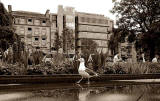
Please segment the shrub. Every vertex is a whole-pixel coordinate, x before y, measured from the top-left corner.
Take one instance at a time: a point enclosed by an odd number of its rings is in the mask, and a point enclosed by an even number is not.
[[[115,64],[111,67],[112,66],[109,66],[105,65],[107,66],[103,69],[105,69],[105,72],[103,73],[108,74],[112,74],[110,73],[115,74],[140,74],[155,73],[160,73],[160,64],[156,63],[151,63],[148,62],[144,63],[119,63]]]
[[[160,73],[160,64],[156,63],[150,63],[148,67],[150,67],[148,69],[148,73]]]
[[[18,64],[19,63],[13,64],[5,64],[4,62],[4,64],[0,66],[0,75],[24,75],[25,73],[25,69],[24,65]]]

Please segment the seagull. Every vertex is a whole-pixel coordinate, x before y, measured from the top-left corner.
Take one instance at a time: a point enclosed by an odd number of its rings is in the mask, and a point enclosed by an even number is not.
[[[79,58],[81,59],[77,59],[80,61],[80,65],[78,71],[81,76],[81,79],[76,83],[80,83],[81,82],[83,78],[88,78],[88,84],[90,84],[89,78],[96,76],[98,76],[98,74],[92,70],[88,68],[85,67],[85,62],[84,58]]]

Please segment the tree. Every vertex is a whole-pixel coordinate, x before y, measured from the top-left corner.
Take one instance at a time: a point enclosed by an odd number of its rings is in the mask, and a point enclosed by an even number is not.
[[[86,39],[82,39],[81,42],[82,46],[83,44],[82,49],[82,54],[89,54],[87,55],[85,56],[89,56],[88,55],[93,54],[97,52],[97,48],[98,44],[92,40]]]
[[[4,51],[9,48],[9,45],[15,46],[13,47],[13,51],[15,55],[14,56],[18,57],[15,59],[19,59],[20,57],[20,50],[23,50],[23,44],[20,40],[19,36],[15,33],[15,30],[12,24],[13,24],[13,18],[11,14],[7,12],[7,10],[5,9],[3,4],[1,2],[0,5],[0,48]],[[16,52],[18,54],[15,54]]]
[[[118,52],[119,43],[122,43],[126,41],[127,40],[125,40],[127,36],[128,38],[127,42],[130,43],[134,42],[136,37],[136,34],[135,36],[134,31],[130,30],[132,31],[128,31],[127,29],[114,28],[113,30],[113,34],[112,34],[108,43],[108,46],[110,50],[111,48],[111,52],[113,55]]]
[[[108,43],[108,47],[111,51],[111,55],[112,53],[113,55],[118,52],[118,43],[120,42],[121,36],[120,30],[116,29],[114,29],[113,32],[113,34],[112,34]]]
[[[10,45],[11,45],[16,41],[18,40],[18,34],[17,36],[14,32],[14,29],[12,25],[12,17],[10,13],[8,13],[6,9],[5,9],[3,4],[1,2],[0,4],[0,45],[3,50],[3,51],[7,49],[9,46]]]
[[[160,5],[159,0],[120,0],[122,1],[117,2],[119,1],[114,2],[114,6],[111,12],[117,15],[118,20],[117,21],[118,28],[128,30],[126,31],[131,31],[135,32],[133,33],[135,36],[135,33],[142,33],[143,35],[142,39],[140,39],[143,45],[141,45],[144,50],[144,48],[143,46],[147,47],[147,51],[149,51],[151,59],[154,55],[155,50],[156,52],[156,47],[158,46],[157,42],[159,42],[159,39],[154,39],[155,36],[158,36],[159,30],[157,25],[159,24],[160,20],[159,15],[160,17],[160,8],[159,10]],[[147,44],[146,42],[147,40]]]
[[[55,45],[55,49],[57,52],[58,54],[59,49],[62,48],[62,43],[63,45],[62,39],[61,35],[60,37],[58,31],[56,31],[55,36],[56,34]]]
[[[66,28],[64,28],[63,31],[63,46],[64,52],[67,52],[67,55],[69,50],[73,50],[75,48],[74,43],[75,42],[74,39],[75,41],[74,37],[73,33],[74,33],[72,29]]]

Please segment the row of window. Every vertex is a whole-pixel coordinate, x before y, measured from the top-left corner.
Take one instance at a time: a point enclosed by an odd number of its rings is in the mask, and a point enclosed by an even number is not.
[[[36,25],[40,25],[45,26],[47,25],[47,20],[46,19],[40,20],[29,18],[28,19],[22,18],[16,18],[15,17],[14,24],[25,24],[34,25],[32,24]]]
[[[35,37],[35,41],[39,41],[39,38]],[[46,38],[42,38],[42,40],[46,40]]]
[[[40,39],[42,39],[42,41],[46,41],[47,38],[41,38],[36,37],[35,36],[34,41],[40,41]],[[27,39],[30,43],[32,40],[32,38],[27,38]],[[23,41],[26,39],[24,37],[20,39]]]
[[[79,21],[80,19],[80,22],[92,23],[103,24],[109,24],[109,21],[104,19],[99,19],[86,17],[80,17]]]
[[[107,33],[108,31],[108,27],[97,26],[83,25],[79,25],[79,31],[87,31],[96,32],[100,32]]]
[[[32,22],[34,21],[30,18],[29,17],[28,22]],[[42,23],[46,23],[46,20],[42,20]]]
[[[28,44],[31,44],[36,45],[36,46],[41,44],[42,46],[46,46],[47,43],[46,38],[42,38],[41,43],[40,42],[40,38],[35,37],[34,39],[30,38],[26,38],[28,39],[26,40]],[[21,40],[25,42],[25,38],[23,38],[25,37],[21,38]]]
[[[47,31],[44,27],[41,31],[40,28],[35,28],[34,30],[34,34],[37,35],[39,35],[41,32],[42,35],[46,35]],[[25,32],[25,28],[23,27],[21,27],[19,32],[16,33],[24,34]],[[30,27],[27,28],[28,33],[32,33],[32,28]]]
[[[28,31],[32,31],[32,28],[30,27],[28,27]],[[35,28],[36,32],[38,30],[39,32],[40,29],[39,28]],[[23,27],[21,27],[20,30],[25,30],[25,28]],[[43,27],[42,31],[46,31],[45,27],[44,29]]]

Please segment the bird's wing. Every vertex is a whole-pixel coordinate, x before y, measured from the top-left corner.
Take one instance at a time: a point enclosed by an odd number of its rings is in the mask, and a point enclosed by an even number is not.
[[[85,71],[91,75],[95,75],[98,76],[98,73],[97,73],[92,70],[88,68],[86,68]]]

